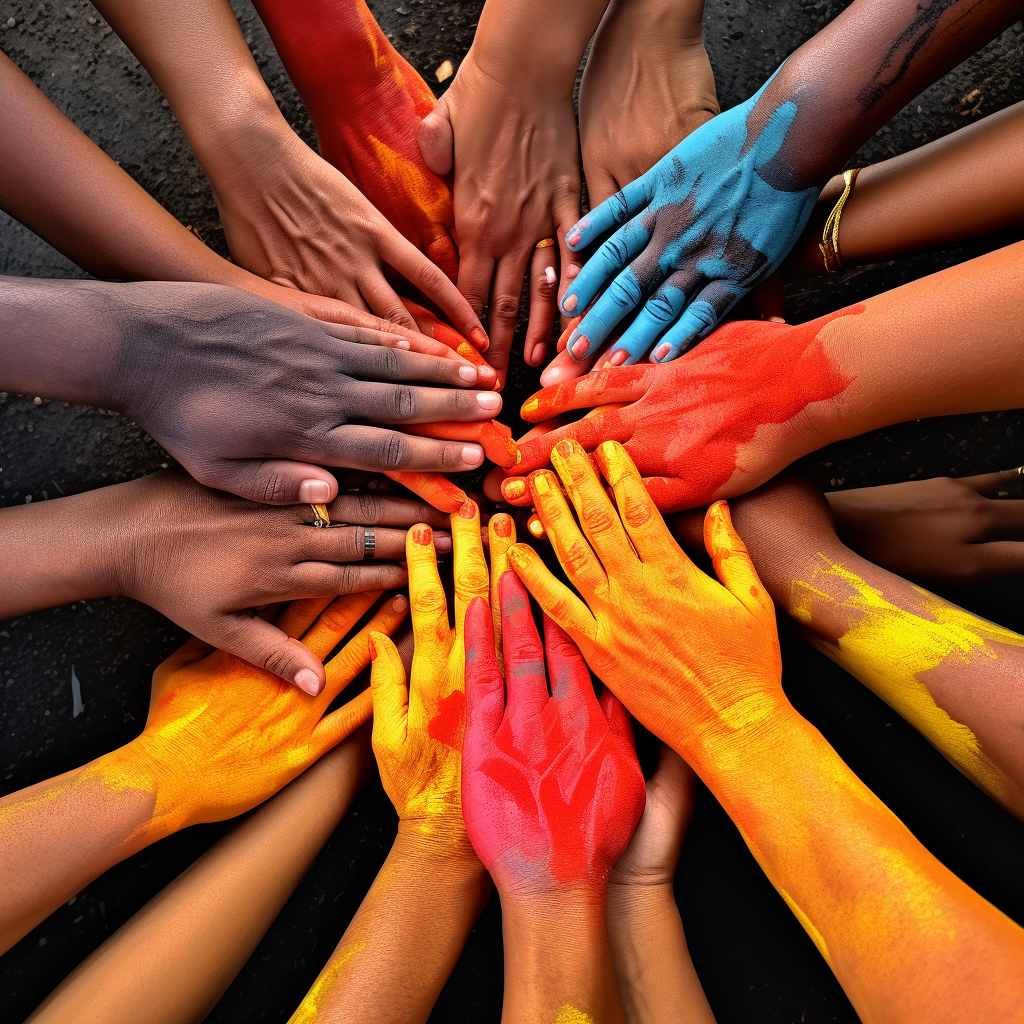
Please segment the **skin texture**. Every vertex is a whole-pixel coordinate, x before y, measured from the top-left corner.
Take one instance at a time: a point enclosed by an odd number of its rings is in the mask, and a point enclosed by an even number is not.
[[[492,346],[488,359],[504,377],[525,276],[530,276],[530,316],[524,348],[527,365],[539,365],[544,358],[556,310],[556,296],[563,292],[580,266],[562,239],[579,216],[581,183],[572,91],[581,57],[607,6],[607,0],[487,0],[472,45],[448,90],[422,125],[419,142],[427,165],[440,175],[454,174],[455,226],[460,255],[458,287],[478,313],[487,305]],[[549,237],[557,244],[536,250],[535,243]]]
[[[1015,1021],[1024,1010],[1020,973],[1024,931],[944,868],[846,766],[818,732],[793,710],[781,688],[781,665],[772,604],[722,501],[710,506],[705,522],[705,544],[721,584],[701,573],[675,543],[622,446],[608,442],[596,453],[602,476],[612,490],[614,506],[583,450],[565,441],[552,459],[580,522],[579,527],[554,474],[543,472],[532,477],[540,517],[577,596],[553,577],[533,550],[517,544],[509,558],[533,596],[579,645],[590,666],[638,719],[686,758],[736,824],[752,852],[828,962],[863,1021]]]
[[[454,543],[455,629],[450,628],[430,527],[423,523],[409,530],[407,546],[415,650],[408,682],[399,651],[383,633],[372,634],[373,747],[383,785],[399,816],[397,839],[384,865],[325,968],[292,1018],[293,1022],[356,1021],[425,1022],[491,892],[489,879],[467,839],[460,794],[463,737],[466,719],[464,632],[465,609],[474,598],[487,598],[488,574],[482,546],[479,511],[469,500],[450,520]],[[407,972],[409,950],[415,949],[416,972]]]
[[[1023,573],[1024,567],[1024,482],[1017,468],[1006,471],[956,479],[947,477],[831,492],[826,495],[841,541],[866,559],[914,582],[929,584],[953,584]]]
[[[545,618],[543,648],[531,614],[528,595],[513,571],[504,573],[499,583],[505,680],[496,660],[490,613],[484,600],[473,601],[467,618],[466,645],[468,723],[463,754],[463,809],[470,840],[495,882],[502,903],[506,980],[503,1021],[625,1020],[613,976],[604,913],[609,870],[626,847],[644,808],[643,780],[635,754],[628,714],[609,692],[598,701],[580,652],[554,623]],[[559,942],[552,944],[549,937],[557,919]]]
[[[784,475],[737,503],[735,520],[748,539],[755,564],[773,599],[799,626],[800,634],[866,685],[904,717],[969,778],[1018,817],[1024,817],[1024,764],[1018,739],[1024,726],[1024,637],[974,615],[866,561],[841,543],[823,496],[800,479]]]
[[[236,263],[283,286],[336,297],[415,331],[414,320],[384,276],[384,264],[390,265],[437,305],[465,335],[482,330],[479,320],[445,274],[395,229],[350,180],[305,145],[288,126],[261,77],[227,0],[191,0],[186,4],[164,0],[141,7],[130,0],[102,0],[99,9],[159,84],[213,186],[229,248]]]
[[[798,458],[827,444],[898,422],[941,415],[1012,408],[1024,402],[1024,291],[1021,270],[1024,246],[1018,243],[799,326],[745,320],[729,323],[673,366],[612,367],[540,392],[522,406],[525,420],[538,423],[569,411],[614,403],[612,408],[520,444],[520,473],[543,466],[554,444],[571,437],[590,451],[606,440],[620,441],[637,465],[659,509],[670,512],[747,492]],[[514,477],[502,486],[505,499],[517,505],[531,504],[524,481]]]
[[[568,342],[568,352],[585,359],[627,313],[641,311],[616,345],[633,362],[653,346],[653,361],[671,360],[707,335],[751,288],[769,276],[797,242],[823,185],[871,135],[910,99],[1014,21],[1014,5],[996,0],[936,0],[926,5],[913,0],[858,0],[799,49],[753,97],[697,129],[648,172],[591,212],[569,231],[566,241],[576,252],[615,232],[590,258],[560,302],[563,314],[575,314],[601,295]]]
[[[180,471],[169,470],[134,481],[32,506],[21,505],[0,510],[5,586],[0,598],[0,619],[89,598],[129,596],[158,610],[200,639],[316,695],[325,683],[323,663],[313,652],[253,610],[275,602],[315,597],[327,600],[339,595],[405,586],[408,574],[397,562],[404,559],[406,527],[422,520],[446,527],[447,519],[425,503],[364,492],[341,495],[327,506],[333,522],[359,524],[314,530],[309,506],[269,508],[202,487]],[[366,527],[375,531],[375,562],[362,565]],[[450,536],[438,539],[451,551]]]
[[[72,973],[29,1018],[35,1024],[56,1024],[73,1019],[83,1024],[112,1024],[144,1020],[152,1024],[169,1024],[204,1019],[245,964],[369,776],[373,761],[368,724],[316,763],[218,843],[148,903]]]
[[[646,808],[629,846],[610,873],[607,904],[608,930],[619,988],[631,1024],[713,1024],[714,1018],[691,960],[673,890],[684,838],[694,809],[695,775],[684,760],[663,743],[658,768],[646,785]]]
[[[130,743],[75,770],[5,797],[0,803],[0,946],[4,951],[99,874],[153,842],[191,824],[222,820],[242,813],[266,800],[367,720],[373,708],[367,692],[325,716],[331,702],[370,660],[366,639],[372,630],[396,630],[409,606],[403,597],[390,597],[366,626],[326,665],[327,685],[315,699],[234,657],[192,639],[155,671],[150,711],[143,732]],[[377,594],[338,598],[304,631],[308,607],[299,601],[285,607],[274,620],[281,629],[300,638],[318,657],[325,658],[372,605]]]
[[[501,408],[500,395],[466,389],[479,378],[476,368],[457,361],[379,346],[375,334],[362,328],[324,324],[232,288],[182,283],[111,284],[0,278],[0,384],[5,390],[116,409],[140,424],[201,483],[269,504],[330,501],[338,491],[332,474],[319,466],[347,466],[367,470],[456,471],[480,466],[484,455],[479,445],[427,440],[375,425],[489,419]]]

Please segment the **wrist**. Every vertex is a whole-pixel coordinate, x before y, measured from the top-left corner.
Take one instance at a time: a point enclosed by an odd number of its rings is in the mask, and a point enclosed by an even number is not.
[[[461,818],[424,821],[420,819],[400,819],[393,850],[397,855],[426,864],[441,870],[455,870],[465,874],[486,876],[486,872],[470,842]]]

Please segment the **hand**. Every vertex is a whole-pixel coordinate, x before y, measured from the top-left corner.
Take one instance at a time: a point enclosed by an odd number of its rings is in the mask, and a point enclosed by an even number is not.
[[[614,228],[618,228],[587,262],[561,300],[561,311],[569,316],[598,299],[567,343],[574,358],[585,359],[625,316],[647,302],[608,356],[614,365],[633,363],[655,345],[652,361],[669,361],[709,334],[742,296],[774,271],[796,242],[813,209],[820,188],[813,186],[790,192],[785,162],[776,159],[798,108],[788,100],[769,112],[764,125],[748,119],[763,88],[750,99],[711,120],[681,142],[647,173],[596,208],[571,229],[566,241],[573,252],[585,248]]]
[[[597,893],[603,902],[609,871],[627,845],[643,809],[643,780],[634,750],[629,720],[620,703],[607,691],[598,703],[588,672],[575,646],[551,620],[545,618],[545,644],[551,696],[545,679],[543,653],[526,593],[514,573],[505,573],[500,581],[505,683],[495,657],[490,614],[483,600],[471,604],[466,631],[468,725],[463,755],[463,806],[469,838],[502,895],[533,896],[571,890]]]
[[[127,313],[119,303],[111,312],[120,344],[110,382],[117,390],[111,402],[142,425],[200,482],[269,504],[330,501],[337,489],[331,474],[308,463],[374,470],[422,470],[454,472],[477,467],[484,459],[479,445],[429,440],[350,421],[398,424],[453,420],[490,419],[501,407],[500,395],[461,390],[478,379],[474,366],[379,346],[362,329],[322,324],[240,292],[209,286],[174,284],[131,285],[135,304]],[[443,388],[411,387],[401,382],[417,380],[447,386]]]
[[[957,479],[944,477],[827,493],[841,540],[865,558],[901,576],[922,583],[959,583],[1019,573],[1024,569],[1024,503],[1018,469]]]
[[[328,506],[332,521],[351,525],[319,529],[312,527],[309,506],[269,508],[204,488],[178,471],[168,471],[91,493],[106,500],[96,510],[96,532],[113,533],[116,541],[104,555],[105,570],[115,576],[108,592],[134,598],[158,610],[202,640],[316,696],[326,680],[320,657],[252,610],[272,603],[303,598],[324,598],[404,586],[407,572],[396,563],[405,556],[405,528],[420,521],[446,526],[445,516],[420,502],[367,493],[338,495]],[[373,529],[377,564],[363,562],[366,527]],[[451,538],[438,536],[438,546],[451,551]]]
[[[190,641],[159,666],[154,674],[150,711],[142,735],[95,764],[108,786],[155,791],[155,803],[149,823],[142,827],[150,841],[195,823],[218,821],[241,814],[270,797],[369,718],[373,706],[366,692],[328,715],[326,709],[369,662],[367,639],[371,632],[393,632],[403,620],[409,603],[401,595],[388,598],[367,626],[354,636],[326,665],[327,685],[318,697],[309,697],[267,673],[197,640]],[[379,593],[340,597],[324,609],[325,602],[293,602],[275,617],[275,625],[292,637],[302,637],[302,643],[318,658],[328,655],[375,601]]]
[[[818,337],[827,322],[858,310],[854,308],[801,326],[751,321],[728,323],[701,347],[673,365],[607,369],[542,391],[524,404],[522,414],[525,420],[535,423],[574,409],[609,405],[576,422],[518,445],[522,460],[516,469],[525,473],[544,465],[554,445],[570,437],[589,451],[605,440],[621,442],[636,464],[657,507],[667,513],[750,491],[803,455],[824,444],[823,408],[850,384],[851,378],[840,375]],[[503,485],[505,499],[516,505],[530,502],[525,482],[514,478]]]
[[[387,637],[375,634],[371,637],[373,665],[371,680],[374,708],[373,744],[384,788],[399,814],[400,828],[442,848],[455,847],[472,856],[466,837],[460,794],[462,747],[466,719],[464,631],[465,610],[474,598],[488,596],[488,574],[482,546],[479,509],[468,499],[458,513],[451,515],[455,585],[455,629],[450,628],[444,591],[439,577],[431,528],[423,523],[408,531],[407,556],[415,649],[409,683],[397,648]]]
[[[462,63],[452,85],[423,122],[419,142],[427,165],[441,176],[455,170],[455,225],[460,257],[458,287],[477,312],[488,306],[491,348],[487,358],[503,380],[518,314],[524,275],[530,274],[530,316],[524,351],[528,366],[542,362],[554,320],[556,292],[564,289],[578,265],[563,242],[557,246],[561,264],[561,283],[556,290],[556,246],[534,248],[543,238],[564,238],[566,228],[579,218],[580,176],[571,88],[552,90],[525,82],[519,67],[511,83],[487,61],[479,62],[476,43]]]
[[[705,542],[721,584],[700,572],[675,543],[623,447],[611,441],[600,445],[595,458],[614,496],[614,506],[582,447],[563,440],[552,453],[552,464],[563,481],[582,526],[582,534],[554,473],[542,469],[529,478],[538,515],[566,574],[582,599],[556,580],[533,549],[521,544],[509,550],[510,561],[537,602],[578,644],[587,662],[637,719],[697,768],[703,758],[731,750],[779,708],[790,708],[781,688],[781,664],[773,607],[730,520],[726,504],[718,502],[709,509],[705,523]]]
[[[702,28],[703,0],[612,0],[592,43],[580,89],[579,108],[579,130],[585,176],[591,208],[598,205],[652,168],[672,147],[720,112],[712,70],[703,43]]]

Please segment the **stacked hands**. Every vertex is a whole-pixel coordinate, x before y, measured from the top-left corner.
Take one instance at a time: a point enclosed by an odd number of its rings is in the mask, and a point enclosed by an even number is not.
[[[1024,931],[945,868],[856,776],[785,695],[776,616],[890,704],[994,801],[1024,819],[1021,694],[1024,639],[919,587],[1024,572],[1024,503],[1019,470],[820,494],[791,464],[826,445],[911,419],[1012,409],[1024,400],[1024,242],[1011,245],[802,324],[786,323],[783,282],[947,245],[1024,223],[1018,182],[1024,110],[1014,106],[913,152],[843,177],[844,164],[902,106],[1014,20],[1013,4],[858,0],[789,58],[749,100],[720,113],[696,0],[487,1],[470,51],[440,101],[388,40],[362,0],[256,0],[255,5],[316,128],[319,154],[304,144],[280,114],[226,2],[96,4],[160,85],[213,187],[232,261],[221,259],[169,215],[0,55],[0,121],[20,144],[1,153],[2,207],[103,281],[0,280],[1,389],[115,410],[139,423],[181,466],[81,495],[0,510],[6,555],[0,619],[92,597],[127,596],[153,606],[195,635],[154,672],[149,716],[139,736],[84,766],[0,799],[0,936],[4,951],[106,869],[180,828],[254,812],[89,957],[37,1010],[31,1020],[202,1020],[246,961],[375,766],[398,817],[397,836],[376,879],[293,1021],[426,1021],[493,889],[501,902],[505,965],[503,1020],[557,1024],[714,1020],[689,954],[673,889],[699,778],[719,803],[866,1021],[1019,1021]],[[530,297],[523,360],[539,368],[560,333],[539,392],[522,404],[525,437],[498,421],[523,292]],[[480,507],[451,477],[490,463]],[[646,781],[633,743],[660,743],[658,766]],[[970,175],[991,185],[981,198],[954,186]],[[529,510],[525,545],[506,506]],[[572,92],[588,44],[576,119]]]

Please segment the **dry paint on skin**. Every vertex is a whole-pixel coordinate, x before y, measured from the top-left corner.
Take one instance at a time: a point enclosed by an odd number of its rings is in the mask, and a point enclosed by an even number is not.
[[[557,1015],[552,1024],[596,1024],[595,1020],[588,1014],[568,1004],[563,1004],[559,1009]]]
[[[915,586],[922,613],[907,611],[886,600],[882,593],[855,573],[821,555],[822,567],[814,571],[811,582],[796,581],[792,584],[790,613],[799,621],[810,625],[814,600],[837,605],[854,613],[852,624],[835,645],[819,639],[814,644],[871,689],[932,742],[958,768],[988,791],[1005,798],[1005,784],[1002,772],[981,749],[977,738],[968,726],[955,720],[938,704],[920,676],[950,659],[967,666],[975,657],[997,658],[990,641],[1024,647],[1024,637],[973,615]],[[852,593],[839,600],[814,585],[814,580],[845,583]]]
[[[321,1003],[325,1013],[328,1008],[329,997],[346,965],[355,957],[365,951],[366,943],[364,939],[354,939],[338,950],[318,976],[300,1005],[289,1020],[289,1024],[316,1024],[321,1018]]]

